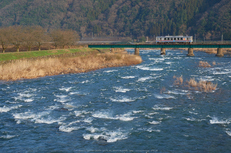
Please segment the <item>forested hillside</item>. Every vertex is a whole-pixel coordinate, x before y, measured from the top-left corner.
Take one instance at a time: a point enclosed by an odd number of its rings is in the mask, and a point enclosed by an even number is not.
[[[96,36],[127,36],[137,38],[135,37],[147,36],[152,37],[156,35],[179,35],[184,34],[193,35],[197,35],[197,38],[216,39],[220,39],[222,34],[224,34],[224,39],[231,39],[231,0],[0,0],[0,26],[21,25],[39,25],[49,30],[58,28],[67,29],[72,29],[78,31],[82,37],[93,35]]]

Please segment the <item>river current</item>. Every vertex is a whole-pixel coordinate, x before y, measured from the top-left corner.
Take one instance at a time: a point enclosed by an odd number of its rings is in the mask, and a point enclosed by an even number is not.
[[[166,50],[167,56],[161,56],[159,50],[140,50],[140,54],[143,60],[143,63],[133,66],[102,69],[87,73],[52,76],[35,79],[10,82],[0,82],[0,152],[190,152],[217,152],[231,152],[231,62],[230,57],[226,56],[222,58],[215,57],[215,54],[207,54],[203,52],[194,52],[195,57],[186,57],[187,51],[175,50]],[[182,76],[185,82],[191,78],[195,78],[195,80],[205,80],[217,84],[217,90],[210,92],[204,92],[192,89],[184,85],[175,85],[173,76],[179,77]],[[199,61],[206,61],[212,65],[209,68],[199,67]],[[133,54],[134,50],[127,50]]]

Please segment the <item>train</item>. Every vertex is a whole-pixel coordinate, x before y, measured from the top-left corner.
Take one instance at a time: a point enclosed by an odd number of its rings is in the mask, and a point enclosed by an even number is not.
[[[192,44],[193,42],[193,36],[157,36],[156,39],[156,43],[159,44]]]

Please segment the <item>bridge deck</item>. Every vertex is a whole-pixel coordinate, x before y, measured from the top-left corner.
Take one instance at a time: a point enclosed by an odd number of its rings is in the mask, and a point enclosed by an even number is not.
[[[185,45],[175,44],[177,45],[171,44],[166,45],[150,44],[112,44],[108,45],[88,45],[89,48],[231,48],[231,44],[191,44]]]

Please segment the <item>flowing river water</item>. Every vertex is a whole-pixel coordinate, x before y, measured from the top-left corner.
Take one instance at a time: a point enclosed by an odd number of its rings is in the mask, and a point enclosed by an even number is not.
[[[207,54],[203,52],[194,52],[195,57],[186,57],[187,51],[173,50],[166,50],[167,56],[161,56],[159,50],[141,50],[140,54],[143,60],[143,63],[133,66],[103,69],[87,73],[52,76],[29,80],[23,80],[11,82],[0,82],[0,152],[190,152],[231,152],[231,62],[230,57],[219,58],[212,54]],[[195,90],[184,85],[174,85],[174,76],[180,77],[182,75],[185,81],[190,79],[211,81],[217,85],[217,90],[210,92],[203,92]],[[206,61],[211,64],[210,68],[199,67],[199,61]],[[127,50],[133,54],[134,50]]]

